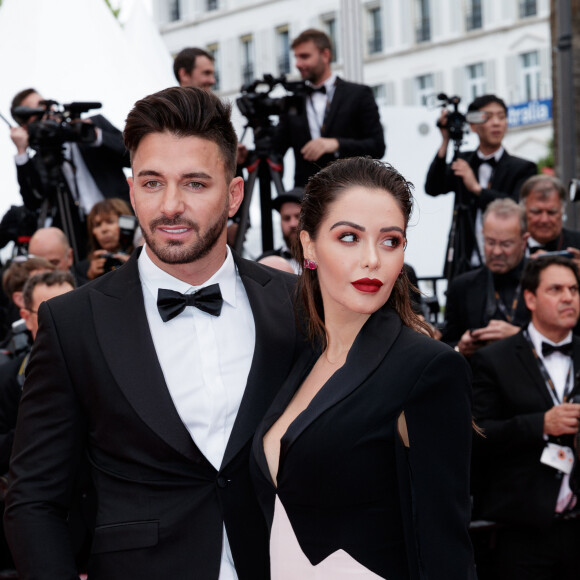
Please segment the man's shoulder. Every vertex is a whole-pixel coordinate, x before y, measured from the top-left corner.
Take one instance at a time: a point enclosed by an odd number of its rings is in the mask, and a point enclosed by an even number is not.
[[[488,270],[486,266],[482,266],[480,267],[463,273],[453,278],[450,284],[450,289],[463,288],[471,288],[478,289],[476,283],[487,278],[488,274]]]
[[[500,162],[504,160],[504,163],[509,164],[515,168],[519,168],[537,171],[537,167],[535,163],[529,160],[516,156],[512,155],[505,150]]]
[[[517,349],[527,346],[525,337],[524,339],[523,330],[513,335],[491,343],[478,350],[473,356],[473,360],[481,359],[490,365],[493,364],[503,365],[505,360],[514,357]]]
[[[563,234],[564,246],[567,247],[574,247],[580,249],[580,231],[572,230],[565,228],[562,229]]]
[[[246,259],[234,254],[235,263],[242,278],[247,277],[252,279],[263,286],[273,283],[283,285],[289,288],[294,288],[297,281],[297,276],[292,274],[263,265],[251,260]]]
[[[365,93],[372,90],[368,85],[345,80],[338,76],[336,80],[336,85],[337,89],[344,90],[354,93]]]

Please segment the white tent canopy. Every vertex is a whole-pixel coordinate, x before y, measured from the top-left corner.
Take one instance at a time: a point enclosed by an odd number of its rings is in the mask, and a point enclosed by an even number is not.
[[[132,18],[127,24],[131,34],[126,34],[103,0],[3,0],[0,10],[0,112],[10,120],[10,102],[16,93],[25,88],[34,87],[45,97],[61,102],[82,101],[100,101],[104,106],[91,114],[101,113],[121,129],[128,112],[135,101],[149,94],[175,84],[171,67],[171,58],[152,22],[139,4],[143,0],[135,0]],[[13,204],[21,204],[13,158],[15,151],[6,124],[0,120],[0,173],[3,177],[3,185],[0,191],[0,216]],[[138,27],[144,28],[140,37]],[[160,53],[153,59],[153,51]]]

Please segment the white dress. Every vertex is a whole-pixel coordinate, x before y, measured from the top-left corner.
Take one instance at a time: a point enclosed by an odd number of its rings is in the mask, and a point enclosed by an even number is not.
[[[386,580],[372,572],[341,549],[333,553],[317,565],[312,565],[300,547],[289,519],[282,503],[276,495],[274,516],[272,526],[270,540],[271,580]]]

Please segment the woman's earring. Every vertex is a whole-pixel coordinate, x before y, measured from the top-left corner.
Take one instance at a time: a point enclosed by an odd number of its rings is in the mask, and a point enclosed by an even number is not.
[[[317,269],[317,265],[315,261],[305,258],[304,261],[304,269],[315,270]]]

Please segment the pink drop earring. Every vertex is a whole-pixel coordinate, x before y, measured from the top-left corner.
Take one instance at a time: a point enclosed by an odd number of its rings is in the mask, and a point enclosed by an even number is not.
[[[317,265],[315,261],[305,258],[304,261],[304,269],[315,270],[317,269]]]

